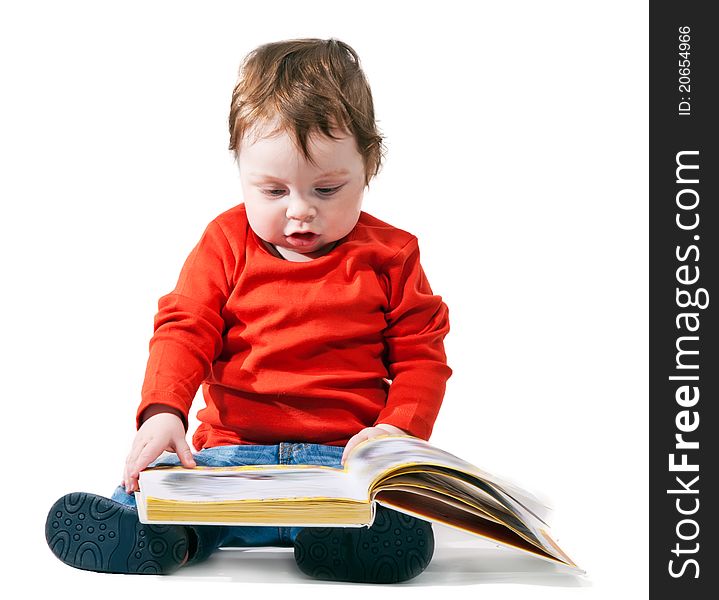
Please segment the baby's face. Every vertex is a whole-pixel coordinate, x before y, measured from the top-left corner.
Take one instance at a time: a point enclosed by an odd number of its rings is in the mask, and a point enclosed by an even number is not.
[[[308,162],[287,133],[283,132],[268,138],[261,133],[257,136],[245,137],[240,147],[239,158],[240,177],[249,224],[261,239],[275,246],[284,258],[295,261],[304,261],[321,256],[333,248],[333,243],[348,234],[354,227],[359,219],[364,190],[364,163],[357,149],[354,137],[350,135],[334,140],[321,135],[310,136],[309,151],[317,165]]]

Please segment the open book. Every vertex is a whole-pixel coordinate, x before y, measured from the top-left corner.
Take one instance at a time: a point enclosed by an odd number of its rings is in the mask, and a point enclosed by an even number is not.
[[[547,509],[533,496],[418,438],[390,435],[371,438],[358,444],[348,456],[343,469],[308,465],[275,465],[228,467],[207,467],[155,466],[140,473],[139,491],[135,493],[140,521],[144,523],[292,526],[368,526],[373,522],[375,503],[430,521],[436,522],[487,538],[499,544],[522,550],[545,559],[575,567],[574,563],[551,538],[545,521]]]

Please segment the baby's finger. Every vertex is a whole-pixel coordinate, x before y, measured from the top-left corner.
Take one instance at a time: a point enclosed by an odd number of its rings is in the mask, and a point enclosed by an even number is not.
[[[138,480],[139,471],[136,467],[136,462],[128,462],[125,466],[123,476],[125,486],[127,491],[131,485]]]
[[[131,450],[126,459],[125,466],[125,477],[128,478],[133,470],[135,469],[139,455],[144,449],[148,442],[147,440],[135,437]]]
[[[125,489],[126,493],[130,494],[134,490],[137,479],[131,475],[131,469],[130,465],[126,464],[123,477],[123,484],[122,484]]]
[[[139,476],[133,476],[129,475],[127,479],[124,487],[127,494],[130,494],[135,491],[139,491],[139,486],[138,484],[139,480]]]
[[[126,492],[130,493],[139,489],[138,485],[140,472],[146,468],[149,464],[161,454],[162,450],[162,445],[155,442],[150,441],[143,447],[134,462],[127,465],[128,473],[127,472],[128,484],[125,488]]]
[[[131,478],[127,472],[126,470],[124,476],[122,483],[122,485],[127,493],[129,494],[131,490],[132,479]]]
[[[353,441],[354,437],[349,440],[344,449],[341,459],[341,464],[344,465],[347,456],[351,450],[353,446]]]
[[[144,470],[152,461],[158,458],[163,451],[164,445],[152,439],[141,451],[135,462],[134,467],[131,471],[131,476],[138,477],[140,471]]]
[[[123,472],[123,480],[122,485],[129,494],[131,481],[130,470],[128,462],[126,462]],[[129,456],[127,460],[129,461]]]
[[[185,435],[179,435],[173,439],[174,451],[177,455],[182,465],[186,468],[194,468],[196,464],[194,457],[184,436]]]
[[[361,433],[357,434],[350,439],[345,447],[341,460],[341,464],[344,465],[347,457],[355,446],[366,438],[366,434]]]

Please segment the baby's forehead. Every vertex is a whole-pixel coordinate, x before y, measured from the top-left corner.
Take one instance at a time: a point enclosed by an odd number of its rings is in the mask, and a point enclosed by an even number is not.
[[[308,136],[304,150],[295,132],[281,128],[264,126],[256,129],[243,138],[238,155],[240,165],[247,172],[268,172],[269,167],[274,167],[278,170],[288,172],[301,168],[305,172],[309,170],[315,175],[343,171],[347,174],[359,175],[364,173],[364,163],[354,136],[344,132],[333,132],[334,138],[319,131]]]
[[[281,138],[286,136],[299,147],[300,143],[297,131],[290,125],[281,122],[277,119],[272,119],[268,120],[258,120],[243,133],[242,145],[250,146],[264,140],[271,140]],[[354,138],[352,133],[343,128],[335,127],[331,130],[332,134],[331,136],[322,131],[318,125],[308,131],[307,138],[308,145],[313,144],[317,144],[324,141],[340,141],[350,138]]]

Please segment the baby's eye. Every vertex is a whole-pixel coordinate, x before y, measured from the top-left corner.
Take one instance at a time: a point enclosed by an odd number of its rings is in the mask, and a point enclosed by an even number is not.
[[[270,196],[274,197],[278,197],[284,193],[284,190],[278,189],[268,189],[270,190],[264,189],[266,190],[262,190],[264,194]]]
[[[338,187],[328,188],[315,188],[318,193],[322,195],[329,196],[334,194],[343,186],[336,186]]]

